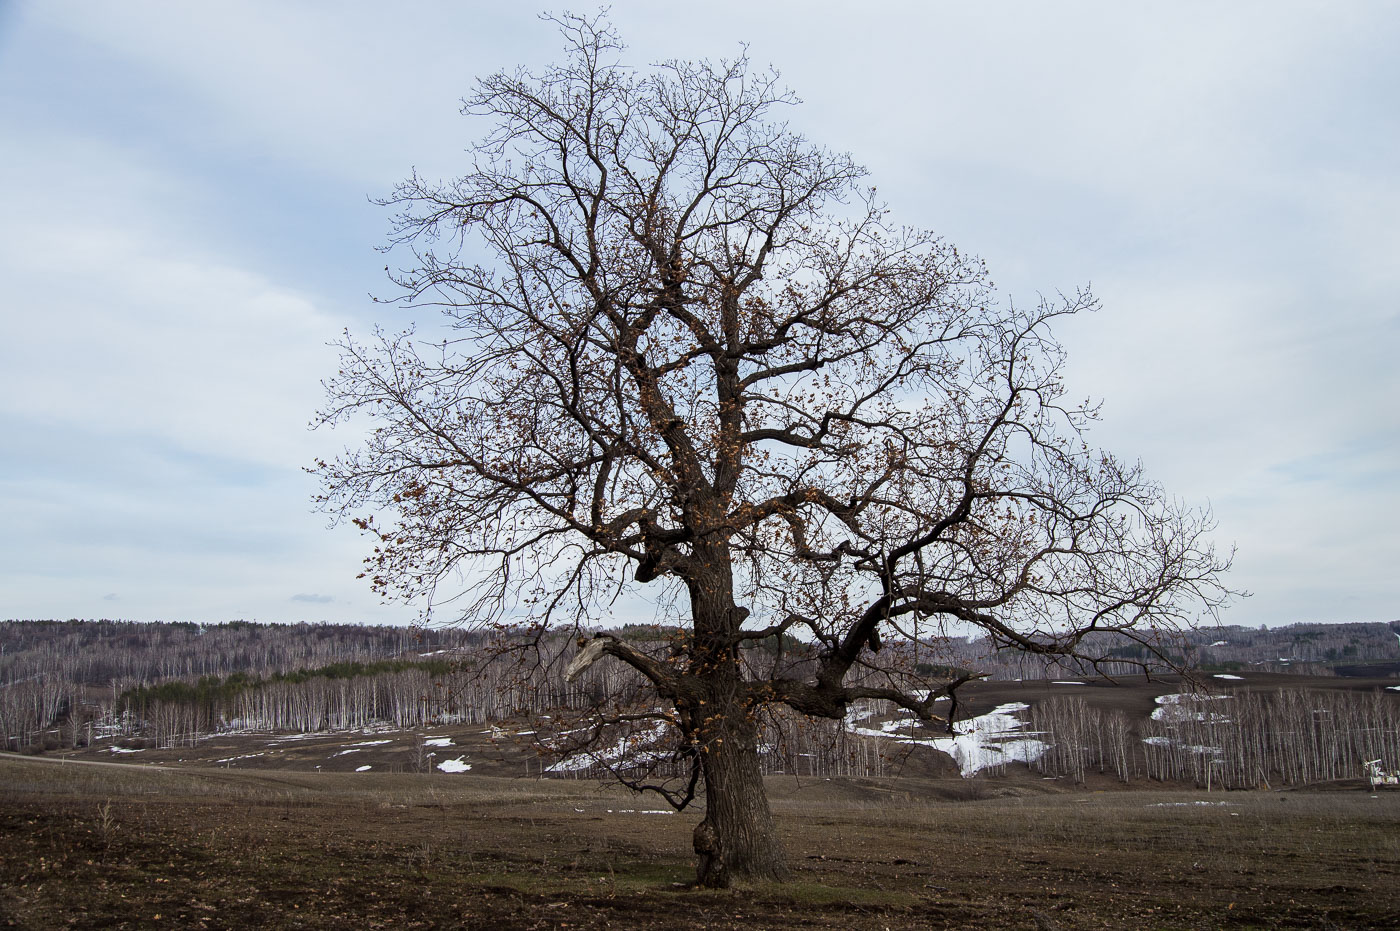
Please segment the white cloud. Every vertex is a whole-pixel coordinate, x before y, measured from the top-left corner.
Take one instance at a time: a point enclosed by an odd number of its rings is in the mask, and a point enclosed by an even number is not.
[[[410,164],[457,158],[468,138],[451,114],[477,74],[514,64],[518,57],[501,49],[502,23],[532,22],[529,11],[500,11],[478,5],[459,9],[438,5],[417,8],[346,2],[331,7],[251,0],[233,5],[145,1],[113,6],[57,2],[30,8],[31,28],[44,28],[104,50],[133,71],[159,82],[182,119],[171,121],[169,130],[222,152],[242,150],[350,182],[373,194],[384,193],[376,186],[405,174]]]
[[[1390,89],[1400,81],[1400,22],[1384,4],[1050,4],[880,3],[855,14],[847,3],[717,3],[703,16],[639,0],[612,4],[632,61],[730,55],[747,39],[755,62],[775,62],[807,104],[788,113],[795,127],[867,164],[902,222],[933,227],[988,259],[995,278],[1018,302],[1092,281],[1107,310],[1064,329],[1075,392],[1104,397],[1107,418],[1094,439],[1145,464],[1177,495],[1216,502],[1223,540],[1241,543],[1236,583],[1260,593],[1228,619],[1278,623],[1340,613],[1354,618],[1395,615],[1393,523],[1400,517],[1396,347],[1400,347],[1400,178],[1394,162],[1400,127]],[[558,59],[559,39],[527,9],[500,6],[127,3],[103,6],[58,1],[14,7],[1,37],[0,276],[0,415],[15,442],[0,461],[0,507],[26,540],[8,544],[0,587],[33,607],[57,589],[73,593],[71,614],[117,606],[138,616],[265,616],[281,611],[379,611],[353,576],[361,547],[353,534],[327,534],[305,503],[312,486],[298,467],[354,438],[305,431],[335,357],[323,344],[347,324],[363,332],[380,221],[359,240],[365,194],[382,194],[415,163],[431,175],[461,169],[463,148],[482,128],[455,113],[476,75]],[[309,591],[334,602],[289,601]]]
[[[306,425],[323,397],[318,380],[333,371],[336,353],[325,345],[346,325],[309,295],[219,257],[182,206],[201,199],[186,179],[158,175],[122,148],[35,134],[23,150],[17,142],[0,143],[0,197],[22,221],[0,224],[0,280],[6,281],[4,335],[0,342],[0,419],[10,440],[0,470],[0,503],[8,528],[1,548],[6,616],[97,616],[116,612],[141,618],[187,619],[412,618],[410,609],[381,608],[355,576],[363,549],[354,534],[331,534],[310,507],[314,484],[301,468],[353,437],[312,434]],[[334,601],[289,603],[289,596],[312,585]]]
[[[89,143],[83,164],[45,165],[9,150],[2,153],[11,171],[0,182],[0,196],[26,220],[0,228],[0,274],[7,283],[6,300],[22,311],[7,316],[7,337],[0,346],[4,391],[0,393],[0,413],[57,427],[77,425],[115,435],[141,435],[187,451],[265,465],[310,464],[314,447],[305,426],[320,397],[319,378],[333,367],[335,354],[324,345],[338,334],[343,322],[319,309],[310,297],[206,253],[188,235],[185,218],[164,212],[147,197],[158,183],[115,153]],[[67,175],[105,191],[105,203],[91,205],[81,197],[55,198]]]

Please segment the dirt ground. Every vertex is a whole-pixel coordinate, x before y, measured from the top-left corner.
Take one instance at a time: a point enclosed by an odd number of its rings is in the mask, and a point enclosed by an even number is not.
[[[794,875],[790,883],[715,892],[690,888],[689,834],[698,814],[654,814],[655,801],[588,782],[384,773],[340,773],[105,765],[0,757],[0,926],[28,928],[217,928],[778,929],[1027,928],[1400,928],[1400,793],[1336,792],[1231,793],[1067,790],[1030,778],[773,781],[769,788]]]

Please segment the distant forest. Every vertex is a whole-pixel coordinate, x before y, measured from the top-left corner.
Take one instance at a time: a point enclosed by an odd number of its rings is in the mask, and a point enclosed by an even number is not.
[[[641,699],[641,682],[622,664],[596,664],[577,684],[565,685],[561,671],[576,647],[567,634],[318,624],[215,624],[13,620],[0,623],[0,749],[39,752],[107,740],[156,746],[192,744],[215,732],[312,732],[383,727],[411,729],[446,723],[484,724],[557,711],[583,711],[603,700]],[[1034,712],[1037,731],[1057,736],[1038,766],[1044,771],[1079,777],[1090,768],[1131,778],[1222,778],[1247,785],[1275,778],[1287,783],[1354,773],[1357,758],[1379,746],[1370,738],[1352,740],[1345,730],[1290,727],[1288,739],[1266,733],[1271,721],[1297,718],[1305,704],[1281,694],[1275,699],[1255,699],[1229,723],[1206,714],[1163,724],[1098,713],[1066,699],[1043,703]],[[1299,624],[1273,629],[1215,627],[1187,634],[1179,661],[1209,673],[1249,670],[1328,676],[1391,676],[1400,674],[1400,622],[1361,624]],[[974,669],[1001,679],[1058,678],[1093,674],[1090,670],[995,652],[985,639],[946,638],[910,646],[909,664],[930,673]],[[839,722],[819,722],[813,731],[779,726],[775,740],[789,755],[820,756],[824,772],[879,775],[881,754],[869,741],[848,735]],[[1336,705],[1328,714],[1360,733],[1389,729],[1392,737],[1381,750],[1400,739],[1396,700],[1380,696]],[[670,630],[643,626],[615,629],[616,634],[664,651]],[[800,657],[807,645],[795,642],[755,644],[750,662],[763,663],[782,650]],[[1143,646],[1109,639],[1098,644],[1103,653],[1129,660],[1146,658]],[[1215,763],[1180,747],[1220,746],[1233,741],[1239,751]],[[1188,726],[1204,732],[1186,741],[1170,735]],[[1242,737],[1246,725],[1259,733]]]

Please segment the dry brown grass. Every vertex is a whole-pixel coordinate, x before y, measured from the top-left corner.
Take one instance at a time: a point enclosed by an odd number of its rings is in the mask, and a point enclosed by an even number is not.
[[[690,889],[689,835],[694,815],[623,814],[657,805],[593,783],[399,775],[84,767],[0,758],[0,922],[22,927],[192,927],[793,928],[1400,927],[1400,792],[1374,799],[1366,793],[1063,792],[1008,780],[980,783],[880,780],[773,783],[774,805],[795,872],[793,883],[716,893]]]

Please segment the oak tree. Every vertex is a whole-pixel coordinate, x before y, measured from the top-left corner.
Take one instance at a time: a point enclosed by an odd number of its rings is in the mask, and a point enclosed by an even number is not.
[[[567,57],[542,72],[499,73],[482,79],[463,112],[488,126],[460,177],[438,182],[413,174],[391,194],[398,303],[439,312],[436,329],[377,332],[367,342],[345,337],[322,422],[367,415],[370,429],[358,447],[319,465],[325,507],[375,534],[367,571],[377,589],[453,609],[460,620],[551,625],[596,623],[629,592],[674,593],[686,634],[662,654],[602,636],[584,654],[629,664],[644,677],[704,793],[705,813],[694,834],[702,884],[786,875],[759,766],[756,716],[769,705],[836,720],[858,699],[883,699],[929,722],[941,719],[934,704],[969,678],[920,675],[893,642],[919,643],[947,626],[986,633],[1005,649],[1092,661],[1096,633],[1118,631],[1158,650],[1160,635],[1220,605],[1225,560],[1211,548],[1209,515],[1176,504],[1136,466],[1089,448],[1082,435],[1095,410],[1067,402],[1061,378],[1064,354],[1050,332],[1055,319],[1095,307],[1087,291],[1025,308],[998,301],[982,263],[931,233],[895,224],[851,157],[811,143],[781,121],[794,96],[745,58],[625,67],[618,35],[601,19],[560,17]],[[803,662],[773,661],[756,674],[744,648],[785,635],[810,646]]]

